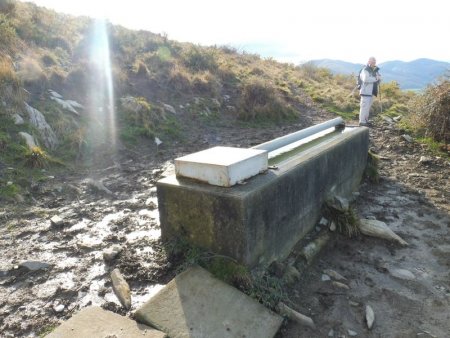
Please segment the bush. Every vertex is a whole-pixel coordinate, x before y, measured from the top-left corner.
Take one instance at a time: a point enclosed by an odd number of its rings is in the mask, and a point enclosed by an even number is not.
[[[47,67],[48,67],[59,64],[58,63],[58,61],[56,57],[52,54],[53,53],[47,52],[43,54],[41,58],[42,63]]]
[[[25,154],[25,165],[31,168],[43,168],[47,166],[49,161],[49,158],[45,151],[40,148],[41,147],[35,146],[28,150]]]
[[[20,82],[13,68],[12,63],[7,59],[0,56],[0,98],[5,102],[13,106],[20,106],[24,100],[23,93],[20,86]]]
[[[16,5],[14,0],[0,0],[0,13],[4,13],[6,15],[10,15],[14,13],[16,6]]]
[[[261,119],[272,119],[276,120],[293,115],[294,111],[287,102],[282,99],[280,94],[274,86],[273,84],[258,77],[251,77],[242,87],[242,94],[240,102],[241,110],[239,117],[244,120],[253,120],[257,118]]]
[[[434,85],[428,87],[423,94],[416,99],[413,104],[413,113],[411,119],[413,122],[413,127],[427,137],[430,137],[436,141],[448,144],[450,143],[450,80],[447,78]]]
[[[192,79],[192,84],[194,92],[199,95],[206,96],[210,96],[214,97],[219,95],[221,88],[221,84],[214,75],[207,71],[208,72],[199,73],[195,74]]]
[[[15,39],[16,39],[16,32],[8,17],[4,14],[0,12],[0,44],[2,51],[8,51],[13,47]]]
[[[183,60],[183,64],[188,68],[193,71],[205,71],[207,70],[212,71],[216,71],[217,67],[213,53],[205,49],[202,49],[198,47],[193,46],[186,50],[182,55]]]

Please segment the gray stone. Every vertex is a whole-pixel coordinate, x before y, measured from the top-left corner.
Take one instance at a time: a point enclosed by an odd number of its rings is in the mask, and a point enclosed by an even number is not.
[[[350,337],[351,336],[357,336],[357,332],[356,332],[352,330],[348,329],[347,331]]]
[[[118,254],[122,251],[122,247],[118,246],[119,245],[114,245],[113,247],[105,249],[103,252],[103,259],[108,263],[115,259]]]
[[[19,132],[18,134],[24,139],[29,149],[33,149],[31,148],[36,147],[36,143],[33,136],[25,132]]]
[[[65,307],[66,306],[62,304],[58,304],[58,305],[53,306],[53,310],[57,313],[59,313],[63,311],[64,311]]]
[[[403,137],[402,138],[408,142],[411,143],[413,142],[413,138],[410,136],[406,134],[405,134],[401,136]]]
[[[20,115],[16,113],[16,114],[13,115],[13,117],[15,125],[20,125],[24,124],[24,120],[23,119]]]
[[[332,284],[334,286],[340,288],[349,290],[350,288],[349,286],[343,283],[335,281],[333,281]]]
[[[75,114],[75,115],[79,115],[79,113],[75,108],[75,107],[80,108],[84,108],[82,105],[75,101],[71,100],[64,100],[64,99],[53,96],[50,96],[50,98],[59,104],[62,108],[67,110]]]
[[[39,132],[46,147],[52,149],[56,148],[59,142],[55,133],[48,123],[47,123],[43,114],[38,110],[32,107],[25,103],[25,107],[29,115],[29,119],[31,124],[36,127]]]
[[[329,281],[331,280],[330,276],[329,276],[326,274],[322,274],[321,279],[321,281]]]
[[[390,274],[395,277],[400,279],[407,280],[413,280],[416,278],[413,273],[408,270],[404,269],[391,269],[393,270],[389,270]]]
[[[327,226],[328,224],[328,220],[326,218],[322,217],[319,222],[319,225],[323,226]]]
[[[177,276],[136,312],[135,317],[138,321],[155,327],[165,332],[172,338],[189,337],[205,337],[212,338],[235,337],[254,337],[263,338],[274,337],[282,322],[282,317],[272,312],[253,299],[214,277],[207,271],[199,267],[192,267]]]
[[[340,211],[345,212],[349,209],[349,202],[347,199],[340,196],[333,196],[333,197],[327,200],[327,204],[335,209]]]
[[[331,221],[330,228],[329,227],[330,231],[334,232],[335,230],[336,232],[336,227],[337,229],[336,224],[334,221],[332,223]]]
[[[343,276],[337,272],[331,269],[327,269],[322,272],[325,274],[326,274],[336,280],[341,281],[346,281],[347,279]]]
[[[432,158],[430,157],[425,156],[421,156],[419,160],[419,163],[422,164],[428,164],[432,162]]]
[[[51,268],[51,264],[46,263],[37,261],[26,261],[19,264],[19,267],[23,267],[31,271],[44,270],[49,268],[50,266]]]
[[[391,118],[386,116],[382,116],[382,118],[385,122],[389,123],[393,123],[393,119],[391,119]]]
[[[83,309],[70,318],[69,320],[63,323],[45,338],[80,338],[95,337],[134,338],[140,338],[144,337],[151,338],[162,338],[167,337],[164,333],[142,324],[139,324],[129,318],[104,310],[99,307],[89,307]]]
[[[50,219],[51,224],[54,226],[60,226],[62,225],[64,221],[63,220],[60,216],[56,215],[54,216]]]
[[[117,268],[112,271],[111,276],[113,290],[120,302],[124,307],[126,309],[130,309],[131,307],[131,292],[128,284],[118,269]]]
[[[392,231],[384,222],[376,220],[360,219],[360,229],[363,234],[369,236],[381,238],[397,242],[398,243],[403,246],[407,246],[409,244],[399,236]]]
[[[168,104],[165,104],[164,102],[163,106],[165,111],[170,112],[168,113],[176,114],[176,111],[174,107]]]
[[[365,313],[366,315],[366,322],[369,330],[372,329],[375,318],[375,315],[373,310],[370,305],[366,305]]]

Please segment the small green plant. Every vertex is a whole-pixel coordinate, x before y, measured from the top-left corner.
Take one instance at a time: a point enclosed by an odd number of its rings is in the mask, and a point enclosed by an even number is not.
[[[360,232],[360,227],[359,220],[356,213],[352,207],[347,208],[349,209],[341,210],[336,208],[330,203],[325,203],[323,210],[323,214],[325,218],[332,220],[336,225],[337,231],[351,238],[359,234]]]
[[[246,267],[230,257],[209,252],[200,248],[190,245],[186,240],[179,240],[166,243],[166,250],[172,261],[176,261],[178,265],[177,272],[181,272],[193,265],[198,265],[209,271],[217,278],[235,287],[264,305],[272,309],[281,301],[286,301],[287,297],[284,291],[284,282],[282,279],[272,276],[266,272],[262,273],[252,273]]]
[[[56,329],[57,325],[56,324],[53,324],[45,326],[39,330],[39,338],[43,338],[49,334]]]
[[[13,201],[15,198],[20,192],[20,187],[19,187],[15,184],[11,182],[5,182],[4,184],[0,180],[0,200]]]
[[[377,183],[379,182],[379,174],[378,169],[379,161],[379,157],[375,154],[369,150],[368,155],[366,167],[364,173],[364,177],[367,178],[370,182]]]
[[[31,148],[26,151],[24,156],[25,158],[25,165],[30,168],[44,168],[48,166],[49,162],[49,157],[45,151],[41,148],[37,146]]]
[[[285,118],[291,117],[295,115],[295,111],[289,103],[283,99],[278,89],[269,81],[265,79],[253,76],[252,76],[243,83],[241,90],[242,94],[240,102],[241,110],[238,117],[244,120],[253,120],[258,119],[279,120]]]
[[[208,70],[211,71],[215,71],[217,68],[217,66],[213,52],[206,49],[195,46],[190,46],[192,47],[186,49],[182,54],[183,62],[185,66],[195,72]]]
[[[252,277],[252,283],[249,289],[244,291],[251,297],[257,300],[262,304],[270,309],[274,310],[280,301],[287,302],[288,297],[284,291],[285,286],[283,280],[274,276],[269,275],[267,272],[263,274],[258,276],[256,275]]]
[[[412,108],[413,112],[411,120],[414,123],[416,131],[423,136],[432,138],[436,141],[450,144],[450,75],[445,79],[441,80],[438,84],[428,87],[424,93],[415,100]]]
[[[6,51],[10,50],[13,46],[16,38],[16,33],[15,29],[7,15],[1,12],[0,13],[0,45],[2,46],[2,50],[6,50]]]

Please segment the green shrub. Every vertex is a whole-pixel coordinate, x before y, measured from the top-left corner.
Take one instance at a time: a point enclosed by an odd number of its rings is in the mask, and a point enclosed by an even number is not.
[[[195,93],[202,96],[210,96],[214,97],[219,95],[221,88],[221,84],[214,75],[213,75],[208,71],[204,72],[195,74],[192,79],[192,88]]]
[[[267,119],[277,120],[295,115],[295,110],[282,97],[279,90],[270,82],[258,77],[251,77],[243,84],[241,90],[240,109],[239,117],[244,120]]]
[[[24,99],[24,94],[21,88],[21,83],[18,77],[13,68],[12,63],[8,59],[1,56],[0,53],[0,98],[7,104],[14,106],[19,106],[23,103]]]
[[[182,53],[182,57],[183,63],[186,67],[193,71],[207,71],[205,70],[214,71],[218,68],[215,60],[214,54],[210,51],[206,49],[194,46],[192,46],[186,50]]]
[[[48,52],[43,55],[42,54],[41,60],[43,64],[47,67],[49,67],[57,64],[58,63],[57,58],[53,54]]]
[[[3,184],[0,180],[0,200],[2,200],[13,201],[16,196],[20,193],[20,187],[15,184],[7,184],[9,183]]]
[[[16,7],[15,1],[13,0],[0,0],[0,13],[7,15],[13,15]]]
[[[424,93],[420,95],[412,102],[412,114],[409,119],[418,133],[426,137],[431,137],[436,141],[448,144],[450,143],[450,81],[448,78],[440,81],[438,84],[429,86]]]
[[[14,44],[16,37],[16,32],[8,17],[4,14],[0,12],[0,44],[2,51],[10,51]]]
[[[49,158],[45,151],[41,148],[37,146],[36,146],[29,149],[27,150],[24,156],[25,156],[25,165],[30,168],[43,168],[47,167],[49,162]]]
[[[375,154],[369,150],[368,155],[366,167],[364,173],[364,177],[370,181],[370,182],[377,183],[379,182],[379,173],[378,169],[379,163],[379,157]]]

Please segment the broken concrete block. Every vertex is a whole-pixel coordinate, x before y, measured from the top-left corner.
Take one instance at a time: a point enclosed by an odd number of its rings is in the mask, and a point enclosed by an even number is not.
[[[166,334],[148,326],[136,322],[126,317],[104,310],[99,307],[87,307],[78,312],[67,321],[65,321],[45,338],[76,338],[99,337],[132,338],[165,338]]]
[[[250,337],[267,338],[275,336],[282,322],[282,317],[272,312],[256,301],[233,287],[215,278],[207,271],[199,267],[192,267],[177,276],[146,303],[135,313],[135,318],[141,322],[153,326],[166,333],[171,337],[205,337],[212,338],[235,337]]]

